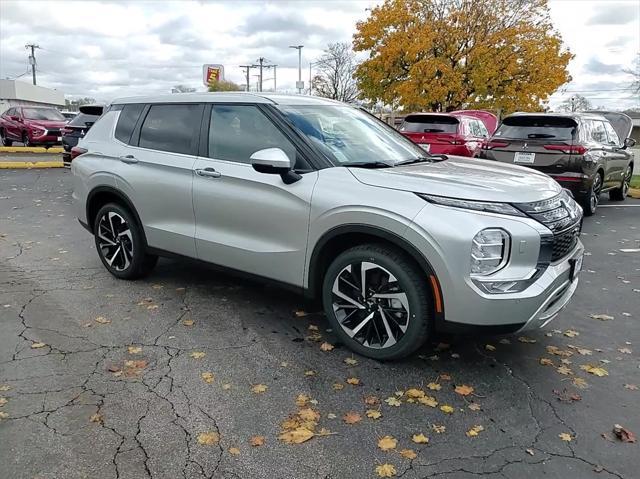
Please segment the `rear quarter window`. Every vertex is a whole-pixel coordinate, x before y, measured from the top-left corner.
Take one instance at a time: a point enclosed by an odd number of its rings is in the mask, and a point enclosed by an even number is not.
[[[415,133],[456,133],[459,122],[456,118],[452,117],[433,115],[408,115],[404,120],[400,127],[400,132]]]
[[[508,139],[547,139],[571,141],[575,134],[575,130],[577,126],[576,122],[571,118],[557,117],[533,116],[518,116],[514,117],[506,117],[493,136]]]
[[[141,113],[144,108],[144,104],[128,104],[123,106],[118,119],[115,132],[115,137],[119,140],[125,143],[130,143],[131,136]]]

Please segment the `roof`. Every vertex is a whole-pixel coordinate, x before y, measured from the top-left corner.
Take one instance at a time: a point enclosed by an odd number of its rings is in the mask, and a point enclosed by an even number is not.
[[[510,115],[506,116],[503,120],[510,117],[523,116],[549,117],[560,118],[569,118],[574,120],[590,118],[591,119],[601,119],[603,118],[601,114],[594,113],[588,112],[515,112]]]
[[[298,95],[267,94],[252,92],[206,92],[202,93],[190,93],[170,94],[121,98],[114,100],[112,104],[147,103],[210,103],[243,102],[261,104],[304,105],[344,105],[343,103],[328,99],[314,96]]]

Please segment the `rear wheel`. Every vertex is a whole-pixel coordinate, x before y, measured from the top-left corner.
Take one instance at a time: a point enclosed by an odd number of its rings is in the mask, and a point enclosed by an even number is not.
[[[111,274],[121,279],[136,279],[148,275],[154,267],[157,261],[157,256],[147,254],[145,248],[142,229],[130,212],[119,204],[109,203],[102,207],[96,216],[94,227],[95,244],[101,260],[104,265]]]
[[[12,146],[13,142],[13,141],[6,138],[6,134],[4,130],[0,129],[0,139],[3,146]]]
[[[585,196],[581,203],[584,211],[585,216],[590,216],[594,215],[597,209],[602,188],[602,177],[600,173],[596,173],[596,174],[593,180],[592,185],[587,196]]]
[[[626,199],[630,185],[633,172],[632,169],[632,165],[629,165],[625,171],[623,175],[622,183],[620,187],[612,190],[608,193],[611,200],[616,201],[623,201]]]
[[[323,304],[325,312],[336,334],[346,346],[358,353],[379,360],[397,359],[411,354],[425,342],[428,336],[431,312],[430,296],[424,276],[417,266],[400,251],[386,245],[366,244],[349,249],[338,256],[328,268],[323,281]]]

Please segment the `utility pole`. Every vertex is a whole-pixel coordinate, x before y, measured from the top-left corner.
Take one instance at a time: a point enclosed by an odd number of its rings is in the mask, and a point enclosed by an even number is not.
[[[263,67],[265,59],[263,56],[258,59],[259,65],[258,64],[259,70],[259,86],[258,91],[262,93],[263,85]]]
[[[31,54],[29,57],[29,62],[32,67],[32,71],[33,85],[36,85],[36,66],[35,49],[39,49],[40,47],[38,45],[34,44],[28,44],[24,47],[31,50]]]
[[[302,94],[304,86],[302,81],[301,64],[301,51],[304,46],[305,45],[299,45],[295,46],[289,46],[289,48],[296,49],[298,50],[298,73],[299,73],[298,77],[298,81],[296,86],[299,94]]]
[[[240,67],[244,69],[246,77],[246,91],[249,92],[250,90],[250,70],[252,67],[252,65],[240,65]]]

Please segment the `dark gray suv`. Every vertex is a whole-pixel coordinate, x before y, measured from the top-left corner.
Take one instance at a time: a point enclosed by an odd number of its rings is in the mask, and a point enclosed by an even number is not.
[[[595,111],[582,113],[516,113],[505,118],[490,140],[484,144],[479,157],[529,167],[548,174],[570,191],[582,206],[586,215],[594,215],[601,193],[608,191],[612,200],[621,201],[626,198],[632,176],[634,160],[633,153],[628,149],[636,143],[629,137],[633,122],[627,115],[620,113]]]

